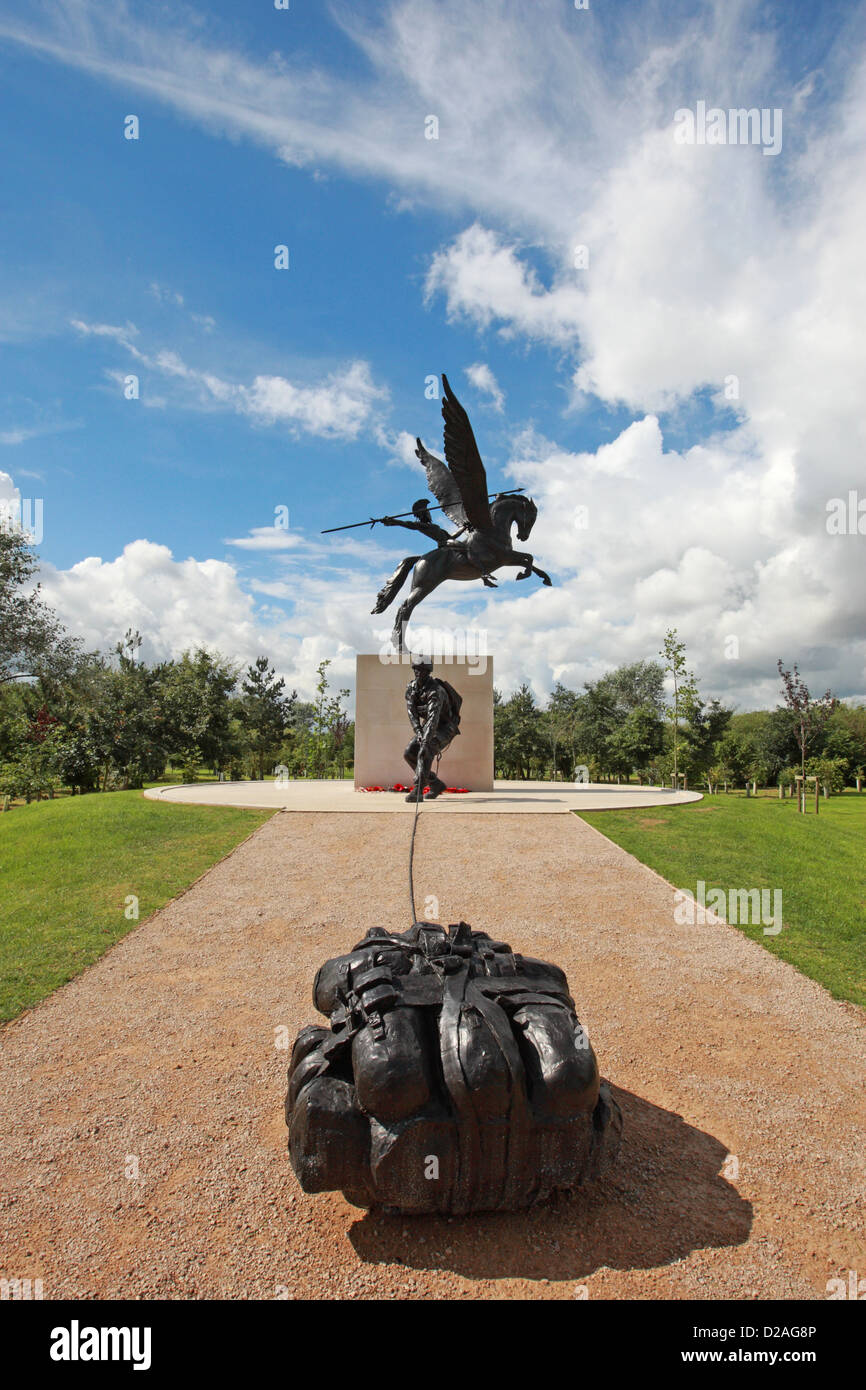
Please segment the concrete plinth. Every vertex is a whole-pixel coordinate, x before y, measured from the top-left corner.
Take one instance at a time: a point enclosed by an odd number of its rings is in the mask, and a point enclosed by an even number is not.
[[[414,777],[402,754],[413,735],[406,711],[405,690],[412,677],[411,665],[383,663],[377,655],[358,655],[356,664],[355,787],[410,785]],[[463,696],[460,732],[443,755],[438,775],[450,786],[465,787],[472,791],[490,791],[493,787],[493,661],[489,656],[480,662],[457,658],[449,662],[434,663],[433,677],[446,680]]]

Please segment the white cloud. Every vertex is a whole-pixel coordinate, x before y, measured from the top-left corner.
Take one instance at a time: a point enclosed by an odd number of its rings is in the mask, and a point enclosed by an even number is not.
[[[313,386],[297,385],[280,376],[257,376],[249,388],[241,388],[241,409],[258,422],[269,424],[285,423],[316,435],[353,440],[370,421],[376,403],[387,399],[387,390],[374,384],[368,362],[355,361],[346,368],[330,374],[324,381]]]
[[[9,503],[20,503],[21,497],[20,490],[15,484],[11,475],[0,469],[0,504]]]
[[[107,650],[131,628],[143,634],[142,657],[153,662],[179,656],[183,651],[203,646],[246,665],[265,653],[291,686],[307,699],[314,695],[318,661],[337,655],[332,668],[341,683],[352,662],[348,645],[339,642],[339,623],[330,624],[327,635],[308,618],[294,616],[290,624],[282,607],[262,609],[241,582],[237,569],[227,561],[186,559],[177,561],[167,547],[144,540],[131,541],[113,561],[92,556],[63,571],[43,562],[40,572],[43,596],[88,649]]]
[[[184,304],[184,297],[182,294],[156,282],[151,282],[149,289],[150,294],[161,304],[167,303],[182,307]]]
[[[566,286],[555,292],[545,290],[539,283],[534,271],[520,260],[515,245],[505,243],[496,233],[475,223],[460,234],[449,247],[433,256],[425,284],[425,293],[428,303],[438,291],[444,294],[449,318],[464,316],[483,329],[498,319],[503,337],[513,337],[518,331],[531,339],[566,344],[575,343],[579,322],[581,294],[576,287]]]
[[[369,363],[358,359],[312,383],[294,382],[277,375],[257,375],[250,385],[229,381],[215,373],[189,365],[175,350],[142,351],[132,340],[139,332],[133,323],[121,327],[75,320],[71,323],[81,335],[109,338],[131,353],[137,362],[166,378],[183,384],[188,394],[180,402],[205,408],[226,407],[264,426],[284,426],[294,433],[304,432],[325,438],[354,439],[367,427],[379,429],[378,408],[389,399],[388,389],[374,383]],[[106,372],[111,380],[122,381],[122,374],[112,368]]]
[[[299,532],[291,532],[276,526],[253,528],[247,537],[225,539],[224,544],[237,548],[256,551],[276,551],[294,549],[303,543]]]
[[[490,398],[490,403],[495,410],[499,412],[503,411],[505,400],[504,394],[493,372],[487,363],[478,362],[466,368],[466,376],[474,387],[480,392]]]
[[[0,445],[7,446],[16,446],[47,434],[53,433],[68,427],[62,426],[47,427],[43,426],[20,426],[0,431]]]
[[[517,439],[509,473],[529,488],[539,506],[539,519],[528,545],[542,567],[553,570],[558,588],[529,593],[525,608],[497,612],[496,596],[488,597],[481,624],[489,629],[494,650],[506,653],[507,671],[513,681],[527,660],[539,692],[550,684],[544,665],[574,685],[602,669],[655,654],[665,629],[676,625],[706,691],[753,706],[778,702],[775,659],[798,660],[813,689],[832,684],[837,693],[849,697],[866,691],[866,647],[862,623],[862,537],[827,537],[823,507],[814,515],[809,537],[795,535],[795,466],[782,450],[768,459],[750,452],[742,431],[681,452],[666,450],[657,418],[649,416],[634,423],[594,453],[572,454],[528,433]],[[727,637],[738,638],[739,658],[727,659]]]
[[[135,325],[128,322],[123,326],[100,323],[89,323],[78,318],[74,318],[70,321],[72,326],[83,336],[103,337],[115,341],[132,353],[137,354],[138,350],[131,340],[137,336],[139,331]]]
[[[389,454],[388,462],[393,465],[405,466],[416,472],[419,478],[419,485],[425,486],[424,472],[416,453],[416,436],[405,430],[393,431],[380,424],[375,429],[376,443]]]
[[[113,561],[90,556],[62,572],[43,562],[40,576],[46,600],[55,607],[72,631],[83,638],[89,648],[103,648],[122,637],[127,628],[138,629],[146,639],[145,654],[156,661],[197,645],[218,646],[230,636],[229,654],[247,656],[255,653],[256,624],[252,599],[240,589],[233,566],[212,559],[176,561],[167,547],[145,540],[131,541]]]

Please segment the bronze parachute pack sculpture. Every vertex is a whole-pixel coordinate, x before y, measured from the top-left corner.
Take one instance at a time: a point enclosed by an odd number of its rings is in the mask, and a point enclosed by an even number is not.
[[[596,1177],[614,1160],[619,1146],[621,1116],[574,1009],[564,973],[557,966],[523,956],[464,923],[447,927],[418,921],[405,934],[374,927],[347,955],[328,961],[317,973],[313,993],[315,1007],[330,1019],[330,1028],[310,1024],[298,1034],[291,1059],[286,1113],[291,1161],[304,1192],[341,1189],[349,1202],[409,1214],[518,1209]]]

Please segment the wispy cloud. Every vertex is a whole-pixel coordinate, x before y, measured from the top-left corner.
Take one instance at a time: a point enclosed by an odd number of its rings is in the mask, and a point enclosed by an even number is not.
[[[489,402],[496,411],[501,413],[504,408],[505,396],[492,370],[487,363],[478,362],[466,367],[466,376],[478,392],[489,398]]]
[[[166,380],[181,383],[187,392],[180,402],[206,409],[228,408],[260,425],[287,427],[290,431],[334,439],[355,439],[366,428],[379,428],[379,411],[389,400],[389,390],[374,381],[369,363],[357,359],[313,382],[294,382],[283,376],[258,374],[249,385],[231,381],[213,372],[189,365],[174,349],[145,352],[133,340],[140,335],[135,325],[128,323],[122,327],[75,319],[71,324],[81,335],[108,338],[130,353],[136,362]],[[117,369],[107,369],[112,380],[123,380]]]
[[[288,531],[275,526],[253,528],[246,537],[226,538],[224,544],[244,550],[261,551],[281,551],[295,549],[303,544],[301,533]]]
[[[34,439],[73,430],[81,427],[82,422],[77,420],[71,421],[62,421],[14,427],[0,430],[0,445],[7,446],[17,446]],[[40,476],[37,474],[29,474],[28,476]],[[24,470],[18,470],[19,474]]]

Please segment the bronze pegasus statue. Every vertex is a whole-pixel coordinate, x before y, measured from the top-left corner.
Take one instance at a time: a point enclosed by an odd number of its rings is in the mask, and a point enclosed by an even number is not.
[[[381,518],[382,524],[415,530],[436,541],[437,549],[404,558],[379,592],[373,614],[383,613],[402,587],[411,569],[413,579],[408,597],[399,605],[392,634],[393,645],[400,654],[405,650],[406,627],[414,608],[445,580],[482,580],[487,587],[497,587],[491,573],[505,566],[519,566],[518,581],[536,573],[546,586],[552,583],[548,574],[534,564],[534,555],[512,548],[512,528],[516,523],[518,540],[526,543],[538,514],[535,502],[520,493],[500,493],[490,498],[485,470],[466,410],[455,396],[443,372],[444,461],[429,452],[418,437],[416,453],[425,468],[429,487],[444,512],[458,529],[451,534],[432,520],[427,499],[418,500],[412,508],[413,521],[392,517]]]

